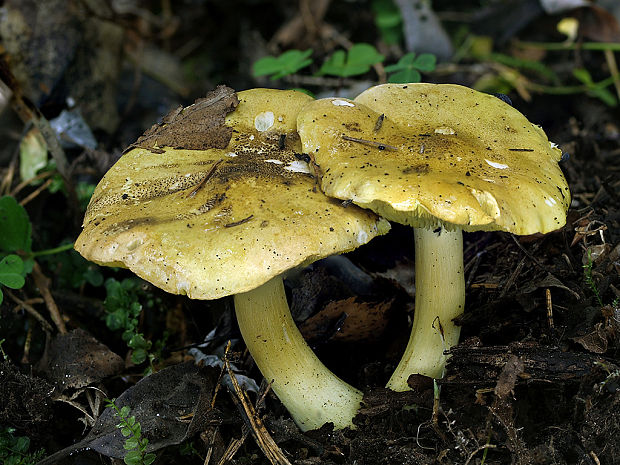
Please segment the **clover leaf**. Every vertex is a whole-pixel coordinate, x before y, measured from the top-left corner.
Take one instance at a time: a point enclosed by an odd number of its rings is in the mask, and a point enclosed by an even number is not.
[[[387,73],[392,73],[388,79],[388,82],[393,83],[413,83],[421,81],[421,71],[423,72],[434,71],[436,64],[436,58],[434,54],[423,53],[417,56],[413,53],[408,53],[401,57],[399,61],[395,64],[384,67]]]
[[[25,285],[25,276],[24,261],[17,255],[11,254],[4,257],[0,262],[0,285],[8,287],[12,289],[19,289]],[[0,305],[3,300],[3,294],[0,289]]]
[[[335,52],[324,62],[319,71],[319,75],[332,75],[342,77],[348,77],[356,75],[364,74],[369,71],[372,65],[382,62],[386,57],[379,53],[374,46],[364,43],[359,43],[352,46],[347,52],[340,50]]]
[[[312,63],[310,56],[313,52],[312,48],[304,51],[296,50],[288,50],[277,57],[269,56],[257,60],[253,65],[253,74],[255,77],[269,75],[272,80],[278,79],[288,75],[293,74]]]

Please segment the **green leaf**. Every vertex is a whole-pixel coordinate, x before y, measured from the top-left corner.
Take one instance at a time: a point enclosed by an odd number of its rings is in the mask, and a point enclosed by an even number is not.
[[[388,83],[399,83],[403,84],[410,83],[416,83],[421,81],[421,74],[417,70],[413,69],[406,69],[408,70],[399,71],[390,75],[388,79]]]
[[[128,343],[128,346],[133,349],[145,349],[149,348],[150,344],[150,341],[147,341],[141,333],[137,333],[132,336]]]
[[[156,455],[153,453],[149,453],[145,455],[143,459],[143,465],[151,465],[154,461],[156,459]]]
[[[120,410],[120,415],[123,419],[127,417],[129,415],[130,411],[130,407],[128,406],[123,406]]]
[[[352,46],[347,53],[341,49],[335,52],[324,62],[319,71],[320,75],[333,75],[341,77],[347,77],[364,74],[369,71],[371,66],[382,61],[386,58],[377,51],[375,47],[369,44],[360,43]]]
[[[28,215],[25,209],[17,203],[16,199],[10,196],[4,196],[0,198],[0,250],[7,252],[23,251],[27,253],[31,253],[31,226]]]
[[[423,53],[417,56],[413,53],[407,53],[400,58],[397,63],[385,67],[385,71],[393,74],[388,77],[388,82],[403,84],[410,82],[419,82],[423,79],[419,71],[434,71],[437,60],[433,54],[429,53]]]
[[[396,64],[385,66],[385,71],[387,72],[402,71],[400,70],[410,69],[414,68],[413,64],[415,60],[415,54],[411,52],[404,55],[400,58]]]
[[[402,18],[400,10],[393,0],[373,0],[372,4],[372,8],[375,14],[375,23],[380,33],[382,40],[388,45],[396,44],[400,42],[403,36],[402,23]]]
[[[142,459],[142,455],[140,451],[138,450],[132,450],[134,451],[129,451],[124,457],[123,459],[126,465],[138,465],[141,463]]]
[[[145,349],[137,349],[132,352],[131,359],[134,364],[138,365],[146,361],[148,353]]]
[[[123,447],[127,450],[132,450],[137,448],[138,446],[138,439],[134,436],[126,439]]]
[[[22,454],[26,454],[30,446],[30,440],[29,438],[24,436],[19,436],[21,437],[18,437],[16,442],[14,446],[13,447],[14,452],[16,452]]]
[[[584,84],[588,86],[594,85],[593,79],[592,78],[588,70],[582,68],[578,68],[573,70],[573,76],[583,83]]]
[[[435,69],[436,63],[436,58],[434,55],[426,53],[417,56],[413,53],[407,53],[401,57],[397,63],[385,67],[386,72],[395,74],[390,75],[387,82],[396,83],[412,83],[421,81],[420,71],[431,71]]]
[[[423,71],[427,72],[434,71],[436,67],[436,56],[432,54],[428,53],[422,53],[416,57],[413,63],[413,67],[419,70],[419,71]]]
[[[595,97],[600,99],[602,101],[607,105],[614,108],[617,104],[617,99],[615,95],[606,88],[596,87],[592,87],[594,88],[588,90],[588,94]]]
[[[132,432],[130,428],[126,427],[122,427],[121,430],[121,432],[124,437],[128,437],[132,435]]]
[[[581,68],[573,69],[573,75],[586,87],[588,95],[598,98],[610,107],[615,107],[617,104],[617,97],[603,86],[594,82],[591,75],[588,70]]]
[[[21,258],[17,255],[12,254],[4,257],[0,262],[0,284],[4,285],[12,289],[19,289],[24,286],[25,282],[24,275],[24,264]]]
[[[269,56],[257,60],[253,65],[253,75],[256,77],[261,76],[270,75],[271,79],[278,79],[287,75],[293,74],[314,62],[310,57],[314,50],[310,49],[303,51],[293,49],[287,51],[276,57]]]

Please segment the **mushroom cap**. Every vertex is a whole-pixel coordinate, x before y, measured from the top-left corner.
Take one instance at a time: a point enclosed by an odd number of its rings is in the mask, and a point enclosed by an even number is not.
[[[163,124],[148,131],[106,174],[97,187],[86,212],[83,230],[74,247],[85,257],[100,264],[127,267],[141,277],[169,292],[200,299],[213,299],[253,289],[287,270],[327,256],[351,250],[389,229],[389,223],[371,212],[355,207],[344,208],[337,200],[326,197],[318,188],[307,163],[300,159],[301,145],[296,129],[296,117],[300,108],[313,99],[301,92],[255,89],[238,93],[238,107],[234,91],[228,89],[228,95],[211,96],[164,119]],[[220,134],[227,129],[230,140],[201,141],[200,126],[208,126],[204,133]],[[183,121],[182,128],[193,127],[198,134],[187,134],[187,140],[167,133],[177,131],[177,121]],[[176,145],[160,147],[160,141]]]
[[[467,230],[503,230],[518,234],[544,233],[564,226],[570,197],[566,181],[558,165],[562,152],[549,142],[542,129],[531,123],[517,110],[495,97],[462,86],[442,84],[386,84],[370,88],[353,100],[331,98],[312,101],[298,114],[298,128],[304,151],[312,157],[320,172],[322,189],[329,196],[349,200],[358,205],[372,210],[390,220],[413,226],[460,228]]]

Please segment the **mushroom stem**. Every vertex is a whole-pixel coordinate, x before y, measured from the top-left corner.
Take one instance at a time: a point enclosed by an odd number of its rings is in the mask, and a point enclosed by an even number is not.
[[[425,228],[415,228],[415,252],[416,288],[414,320],[410,338],[402,359],[388,382],[387,387],[395,391],[404,391],[410,389],[407,382],[409,375],[416,373],[435,378],[442,378],[447,357],[443,352],[458,343],[460,329],[452,320],[463,313],[465,300],[465,287],[463,265],[462,233],[460,229],[449,231],[443,228],[438,232]]]
[[[352,420],[360,406],[362,393],[337,377],[326,368],[306,343],[292,319],[286,298],[282,277],[276,277],[256,289],[234,296],[237,320],[244,340],[259,369],[267,380],[272,381],[271,387],[301,429],[305,431],[318,428],[328,422],[332,422],[335,428],[353,427]]]

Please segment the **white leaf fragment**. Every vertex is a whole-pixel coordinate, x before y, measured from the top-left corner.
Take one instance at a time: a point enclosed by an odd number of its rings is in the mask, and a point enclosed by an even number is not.
[[[356,106],[352,103],[344,100],[338,99],[334,99],[333,101],[332,99],[332,104],[336,106],[346,106],[352,107]]]
[[[273,126],[275,119],[274,113],[270,111],[260,112],[255,118],[254,123],[256,129],[260,132],[266,131]]]
[[[494,162],[487,159],[485,159],[486,163],[495,168],[500,169],[504,169],[508,168],[508,165],[497,162]]]
[[[440,127],[439,127],[434,130],[435,133],[445,135],[455,135],[456,133],[456,131],[452,128],[444,126]]]
[[[284,169],[289,171],[308,174],[312,174],[309,166],[308,163],[304,162],[300,160],[294,160],[296,161],[291,161]]]

